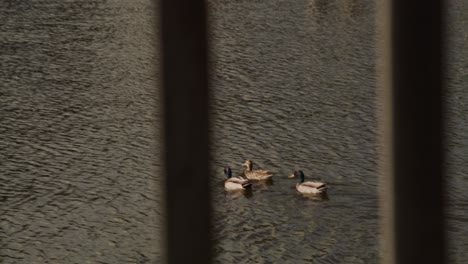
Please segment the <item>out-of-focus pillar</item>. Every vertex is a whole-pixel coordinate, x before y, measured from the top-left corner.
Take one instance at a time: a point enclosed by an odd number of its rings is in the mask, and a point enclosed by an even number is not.
[[[166,189],[166,228],[167,242],[166,246],[168,263],[211,263],[210,219],[209,158],[209,111],[208,62],[207,58],[208,50],[205,1],[199,0],[161,0],[159,8],[161,20],[162,73],[163,89],[162,93],[164,121],[163,137],[164,143],[164,157]]]
[[[446,245],[444,233],[444,186],[443,175],[444,171],[443,126],[443,33],[443,6],[441,0],[414,1],[402,0],[384,1],[379,1],[377,17],[379,50],[379,105],[383,105],[380,114],[380,129],[382,133],[381,142],[383,146],[381,163],[382,175],[381,182],[382,241],[383,263],[411,264],[418,263],[444,263],[446,258]]]

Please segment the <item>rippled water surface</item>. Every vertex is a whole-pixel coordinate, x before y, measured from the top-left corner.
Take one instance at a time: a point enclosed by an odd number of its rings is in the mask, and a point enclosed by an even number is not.
[[[449,234],[449,263],[468,263],[468,192],[466,191],[468,187],[468,67],[468,1],[450,1],[448,16],[448,22],[447,33],[448,37],[447,50],[447,60],[448,76],[447,80],[448,92],[447,102],[448,106],[447,139],[447,146],[448,154],[447,159],[448,167],[447,195],[448,201],[447,219],[448,221],[447,226]]]
[[[150,36],[154,36],[151,6],[145,1],[3,1],[0,5],[0,52],[1,56],[0,83],[0,229],[0,263],[145,263],[158,261],[159,202],[159,196],[156,192],[159,178],[155,176],[158,166],[155,118],[156,95],[153,59],[156,51]]]
[[[218,179],[223,179],[219,169],[224,165],[230,165],[236,173],[241,171],[241,161],[248,158],[275,174],[272,186],[255,186],[250,197],[230,197],[220,188],[215,189],[215,229],[217,260],[227,263],[376,263],[378,259],[378,226],[375,99],[374,5],[364,1],[303,1],[292,3],[288,1],[226,1],[212,4],[214,40],[215,132],[215,156]],[[322,179],[331,185],[328,200],[310,199],[297,194],[294,187],[296,181],[286,178],[295,169],[302,169],[308,178]],[[239,20],[239,14],[245,15]]]
[[[378,263],[378,224],[376,114],[376,73],[375,6],[371,1],[357,0],[253,1],[209,1],[211,39],[212,43],[213,177],[215,260],[220,263]],[[149,0],[75,1],[44,0],[40,1],[10,1],[0,3],[0,187],[0,263],[162,263],[161,216],[159,118],[157,59],[154,7]],[[468,29],[467,4],[459,0],[451,2],[448,27],[449,47],[448,74],[450,113],[448,140],[449,192],[448,228],[450,235],[450,263],[468,263],[467,167],[468,147],[467,135]],[[257,184],[248,193],[225,193],[222,183],[224,166],[230,166],[236,174],[241,172],[241,163],[246,159],[252,159],[257,167],[267,169],[274,173],[273,183]],[[330,186],[328,197],[322,199],[299,196],[294,187],[296,181],[286,178],[295,169],[303,169],[307,179],[324,179]]]

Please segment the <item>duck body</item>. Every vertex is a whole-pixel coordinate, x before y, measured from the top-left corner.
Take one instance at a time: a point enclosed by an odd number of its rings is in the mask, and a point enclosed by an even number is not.
[[[264,170],[250,170],[252,171],[245,170],[244,173],[246,178],[250,180],[266,180],[271,178],[273,176],[268,171]]]
[[[296,188],[300,193],[316,195],[325,194],[328,188],[328,187],[325,183],[317,181],[304,181],[305,176],[304,176],[303,172],[299,170],[300,171],[295,171],[293,175],[290,176],[290,178],[297,177],[300,179],[298,183],[296,183]]]
[[[243,178],[239,176],[235,177],[232,177],[232,173],[231,169],[228,167],[224,169],[224,172],[228,178],[224,181],[224,186],[226,190],[242,190],[250,188],[252,186],[251,182],[247,179]]]
[[[326,192],[328,188],[325,183],[313,181],[305,181],[307,182],[299,183],[299,181],[296,185],[296,189],[300,192],[306,194],[312,194],[316,195],[326,193]]]
[[[224,185],[226,190],[243,190],[251,187],[252,184],[249,182],[245,180],[240,179],[236,177],[232,177],[234,178],[227,179],[225,180]]]
[[[270,179],[273,175],[269,172],[266,170],[253,170],[253,164],[250,160],[246,160],[242,165],[246,167],[245,171],[244,172],[245,177],[250,180],[265,180]]]

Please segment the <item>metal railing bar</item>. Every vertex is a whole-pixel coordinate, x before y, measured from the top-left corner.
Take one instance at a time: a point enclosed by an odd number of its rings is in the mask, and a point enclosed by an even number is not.
[[[159,14],[161,18],[162,72],[163,90],[162,95],[163,101],[164,131],[164,158],[166,189],[166,235],[167,239],[166,248],[168,263],[211,263],[211,255],[210,221],[211,217],[209,178],[209,98],[207,54],[208,47],[206,23],[206,11],[205,2],[201,0],[161,0],[159,8]]]
[[[381,83],[384,89],[382,95],[389,95],[391,98],[381,98],[381,102],[385,103],[384,109],[383,128],[386,134],[383,143],[390,143],[383,156],[384,177],[381,182],[385,189],[381,197],[384,216],[383,222],[387,229],[384,233],[384,263],[445,263],[446,255],[443,212],[444,208],[444,185],[443,176],[444,172],[443,131],[443,33],[443,7],[442,0],[415,1],[393,0],[389,6],[380,5],[379,18],[384,21],[380,28],[386,31],[386,39],[391,45],[383,43],[385,62],[383,67]]]

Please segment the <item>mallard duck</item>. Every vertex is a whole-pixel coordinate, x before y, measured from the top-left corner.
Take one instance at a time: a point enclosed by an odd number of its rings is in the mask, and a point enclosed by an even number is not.
[[[232,177],[232,172],[230,168],[226,167],[225,169],[224,167],[224,172],[227,177],[227,178],[224,182],[225,189],[228,190],[243,190],[251,187],[252,184],[250,183],[248,179],[243,178],[239,176],[235,177]]]
[[[266,170],[253,170],[253,164],[251,160],[246,160],[242,165],[246,167],[246,168],[244,172],[246,178],[250,180],[266,180],[271,178],[272,176],[273,175]]]
[[[304,194],[325,194],[328,188],[325,183],[316,181],[304,181],[305,175],[304,177],[304,173],[300,170],[298,170],[288,177],[289,178],[299,177],[299,181],[296,185],[296,189],[300,192]]]

